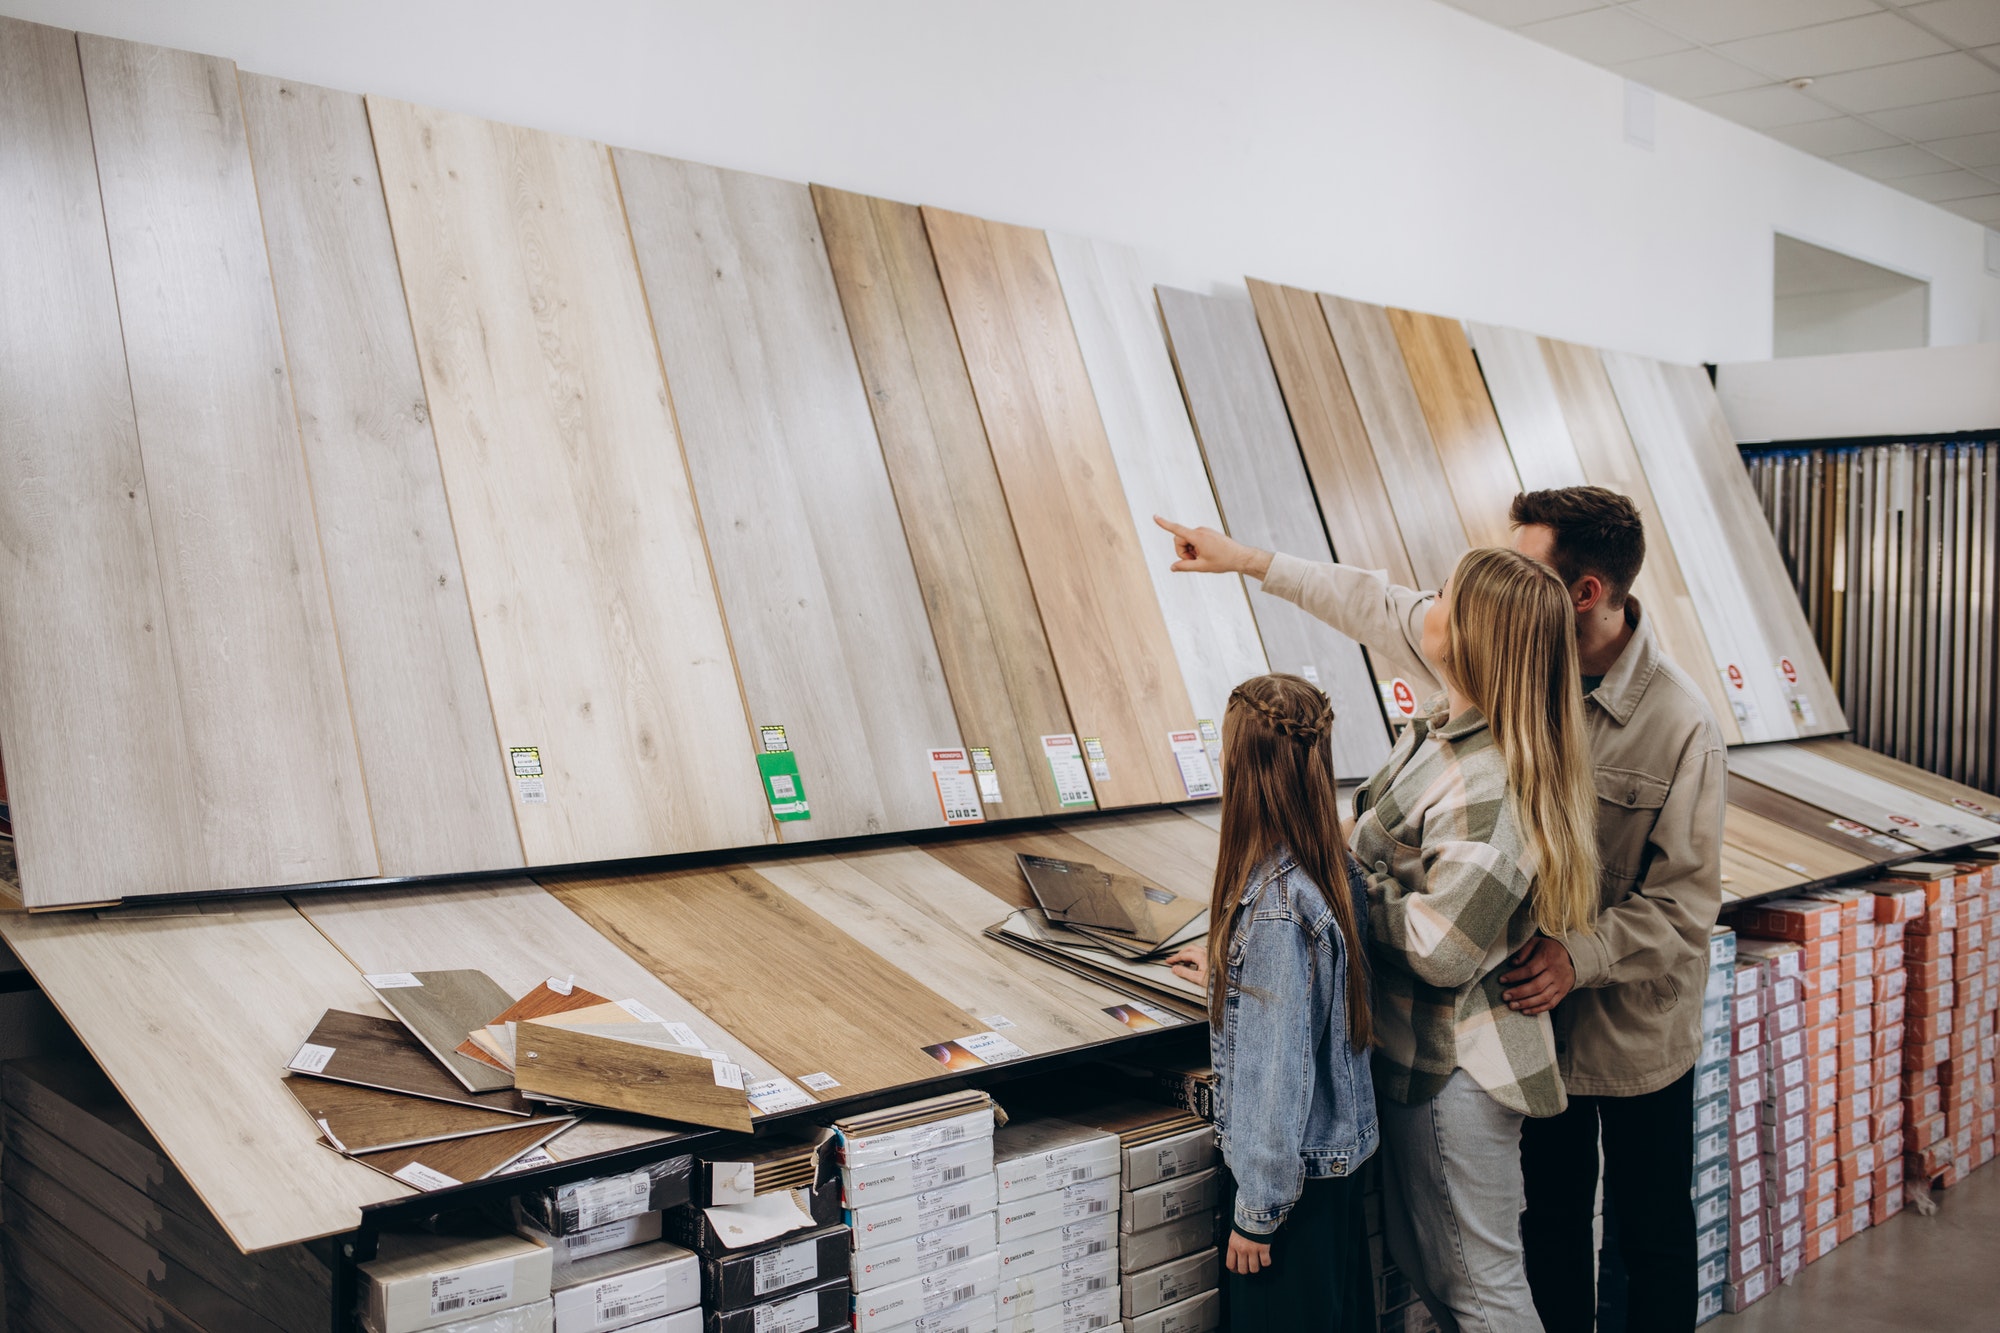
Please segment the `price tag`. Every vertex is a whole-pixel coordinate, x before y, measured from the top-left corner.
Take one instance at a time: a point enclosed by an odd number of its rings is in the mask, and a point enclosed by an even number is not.
[[[462,1182],[418,1163],[412,1162],[393,1173],[394,1177],[423,1191],[428,1191],[456,1186]]]
[[[1204,747],[1214,768],[1219,771],[1221,764],[1221,737],[1218,725],[1211,719],[1198,719],[1197,727]]]
[[[316,1074],[322,1072],[336,1052],[336,1048],[309,1043],[305,1043],[299,1049],[287,1067],[292,1070],[300,1073]]]
[[[741,1067],[727,1060],[711,1060],[714,1081],[717,1086],[738,1090],[742,1090],[746,1087]]]
[[[984,818],[979,789],[968,753],[963,749],[933,749],[928,752],[928,760],[944,820],[947,825],[983,822]]]
[[[1176,759],[1187,796],[1192,799],[1213,797],[1219,794],[1209,756],[1198,731],[1173,731],[1168,733],[1170,744]]]
[[[969,752],[981,799],[987,804],[999,804],[1004,803],[990,747],[973,747]]]
[[[364,980],[372,989],[379,990],[410,988],[420,988],[424,983],[413,974],[406,972],[364,975]]]
[[[1050,767],[1057,791],[1060,805],[1067,808],[1094,804],[1094,797],[1081,750],[1074,734],[1045,735],[1041,738],[1045,757]]]
[[[801,1076],[799,1080],[804,1086],[814,1091],[827,1091],[842,1085],[829,1074],[824,1072],[817,1072]]]
[[[544,770],[537,746],[509,748],[509,767],[520,801],[525,804],[539,804],[548,802]]]
[[[766,1114],[812,1105],[814,1101],[787,1079],[773,1078],[752,1083],[746,1089],[746,1096],[754,1109]]]
[[[512,1302],[513,1265],[511,1260],[498,1265],[482,1264],[470,1269],[438,1274],[430,1280],[430,1312],[431,1316],[450,1315]]]
[[[1100,738],[1086,736],[1082,741],[1082,750],[1089,763],[1089,771],[1094,781],[1105,781],[1109,779],[1108,762],[1104,746]]]
[[[537,1147],[504,1167],[500,1174],[510,1174],[555,1164],[556,1159],[544,1148]]]
[[[811,814],[795,755],[784,741],[782,727],[761,729],[767,749],[756,758],[773,818],[780,822],[810,820]],[[781,749],[770,749],[771,735],[775,730]]]
[[[1316,664],[1306,663],[1300,669],[1299,674],[1311,684],[1320,685],[1320,676]]]
[[[637,1000],[628,998],[615,1001],[615,1004],[640,1022],[666,1026],[666,1020]],[[698,1043],[689,1042],[690,1045]]]

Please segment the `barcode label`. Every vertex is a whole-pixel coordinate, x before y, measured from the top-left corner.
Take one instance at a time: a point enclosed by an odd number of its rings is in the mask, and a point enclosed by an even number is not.
[[[1089,1167],[1079,1167],[1071,1170],[1068,1174],[1070,1184],[1081,1183],[1089,1179],[1090,1171]]]
[[[968,1244],[953,1247],[945,1252],[945,1257],[941,1266],[948,1266],[962,1261],[970,1257],[971,1246]]]
[[[966,1284],[952,1289],[948,1303],[953,1304],[970,1299],[977,1291],[977,1284]]]
[[[955,1205],[947,1211],[946,1222],[956,1222],[971,1216],[973,1204],[969,1203]]]
[[[513,1292],[513,1260],[507,1260],[494,1264],[482,1264],[472,1269],[438,1274],[432,1277],[430,1284],[429,1303],[431,1315],[437,1316],[480,1307],[511,1303]]]
[[[601,1306],[597,1312],[600,1320],[607,1320],[625,1317],[628,1311],[628,1304],[624,1302],[619,1302],[611,1305]]]
[[[964,1178],[968,1168],[962,1164],[944,1170],[939,1173],[940,1183],[947,1184],[954,1183]]]
[[[454,1296],[438,1301],[433,1301],[432,1308],[433,1314],[448,1313],[463,1308],[466,1303],[466,1298],[462,1296]]]

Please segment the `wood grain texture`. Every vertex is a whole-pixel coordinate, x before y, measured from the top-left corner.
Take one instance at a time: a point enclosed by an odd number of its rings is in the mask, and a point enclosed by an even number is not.
[[[939,1075],[944,1071],[922,1048],[978,1030],[963,1011],[873,955],[855,951],[850,940],[748,867],[724,867],[662,874],[599,877],[550,877],[549,891],[707,1014],[752,1043],[791,1077],[827,1072],[851,1095]]]
[[[1725,841],[1720,850],[1721,876],[1724,897],[1738,899],[1773,894],[1797,887],[1807,882],[1810,877],[1745,850],[1738,844]]]
[[[918,208],[814,185],[813,195],[826,248],[964,743],[990,749],[1003,799],[994,817],[1056,812],[1061,808],[1039,737],[1074,730]]]
[[[527,1121],[523,1117],[301,1075],[286,1076],[283,1085],[338,1151],[361,1153],[523,1126]]]
[[[574,1122],[570,1119],[537,1121],[504,1131],[354,1155],[351,1160],[404,1184],[397,1173],[415,1166],[448,1178],[453,1183],[478,1181],[499,1173],[515,1160],[550,1139]]]
[[[1153,522],[1156,515],[1199,526],[1222,527],[1222,518],[1165,343],[1158,308],[1135,250],[1108,242],[1052,233],[1048,243],[1146,567],[1197,719],[1220,725],[1230,692],[1242,681],[1271,671],[1241,578],[1235,575],[1195,577],[1174,573],[1173,539]]]
[[[285,1059],[301,1065],[318,1064],[315,1077],[467,1107],[525,1117],[532,1108],[509,1087],[480,1092],[466,1089],[400,1020],[336,1009],[328,1009],[296,1043]],[[302,1051],[306,1044],[333,1052],[327,1056]],[[309,1063],[297,1060],[297,1053],[315,1056]]]
[[[1939,803],[1954,806],[1976,817],[1991,820],[2000,819],[2000,797],[1951,780],[1843,739],[1825,738],[1798,742],[1798,747],[1810,753],[1816,753],[1848,767],[1901,786]]]
[[[129,1328],[161,1333],[206,1333],[203,1326],[132,1279],[103,1254],[47,1214],[9,1190],[5,1202],[8,1219],[9,1253],[18,1263],[23,1283],[46,1293],[58,1293],[58,1308],[71,1311],[89,1333],[120,1333]],[[266,1327],[255,1333],[270,1333]]]
[[[1873,863],[1872,859],[1833,847],[1824,841],[1754,812],[1732,802],[1725,808],[1725,842],[1736,848],[1782,866],[1807,880],[1818,880],[1863,869]]]
[[[1799,798],[1732,773],[1728,777],[1728,800],[1730,807],[1739,807],[1826,845],[1876,863],[1916,855],[1918,847],[1891,836],[1876,833]]]
[[[250,887],[373,876],[378,869],[271,280],[233,65],[224,60],[84,35],[79,43],[139,437],[189,750],[185,780],[199,804],[211,888]]]
[[[1151,581],[1044,234],[929,207],[922,210],[954,322],[1075,727],[1080,736],[1102,739],[1110,775],[1093,781],[1099,806],[1150,804],[1185,796],[1167,735],[1194,727],[1193,709]]]
[[[1753,488],[1713,384],[1704,367],[1666,364],[1662,367],[1692,455],[1672,465],[1679,467],[1691,461],[1713,504],[1773,655],[1757,667],[1778,678],[1799,736],[1846,732],[1847,722],[1802,607]]]
[[[1180,811],[1162,810],[1129,813],[1103,819],[1075,822],[1067,832],[1101,854],[1093,860],[1111,857],[1150,883],[1203,904],[1210,900],[1219,852],[1218,832],[1182,816]]]
[[[494,1015],[510,1007],[515,998],[479,969],[441,969],[409,973],[419,984],[413,986],[370,983],[378,998],[464,1087],[473,1092],[491,1092],[512,1086],[510,1074],[458,1053],[456,1048],[473,1030],[483,1027]]]
[[[513,1003],[487,1020],[475,1034],[484,1036],[489,1029],[504,1027],[507,1023],[549,1016],[611,1003],[611,999],[574,985],[573,981],[551,978],[538,984]],[[455,1049],[457,1053],[499,1069],[508,1069],[471,1040],[474,1034],[470,1033]],[[561,991],[551,988],[552,980],[564,986]]]
[[[1324,294],[1319,298],[1406,549],[1421,587],[1437,588],[1448,578],[1468,544],[1444,471],[1387,313],[1382,307]]]
[[[1677,546],[1677,536],[1663,515],[1602,359],[1594,349],[1542,338],[1542,350],[1573,447],[1582,464],[1586,481],[1628,496],[1639,511],[1648,538],[1646,559],[1632,589],[1670,655],[1691,676],[1709,703],[1727,745],[1746,739],[1724,683],[1727,658],[1719,653],[1697,609]]]
[[[1835,813],[1929,850],[1941,850],[1971,843],[2000,840],[2000,824],[1986,821],[1952,805],[1930,799],[1893,782],[1837,762],[1824,754],[1789,745],[1741,747],[1729,753],[1730,772],[1778,789]]]
[[[1135,875],[1144,878],[1136,868],[1081,839],[1071,830],[1042,822],[962,835],[918,844],[924,852],[985,890],[1008,908],[1025,909],[1039,906],[1025,880],[1017,858],[1023,854],[1089,863],[1108,873]]]
[[[1469,325],[1471,341],[1522,490],[1532,491],[1589,484],[1571,434],[1541,340],[1530,332],[1476,323]]]
[[[755,1081],[782,1077],[768,1059],[692,1004],[536,883],[518,881],[316,894],[298,900],[299,911],[361,970],[479,968],[510,993],[524,994],[551,975],[569,977],[595,993],[637,1001],[666,1020],[691,1025],[705,1047],[723,1051]]]
[[[130,911],[87,916],[0,913],[1,933],[232,1240],[247,1252],[353,1229],[363,1205],[402,1196],[404,1189],[314,1146],[318,1134],[283,1088],[280,1072],[325,1010],[333,1007],[387,1019],[356,970],[295,911],[281,900],[240,900],[167,915]]]
[[[960,734],[807,186],[620,149],[614,156],[660,348],[715,560],[715,569],[753,722],[785,725],[813,817],[779,825],[786,842],[941,826],[944,814],[927,764],[928,749],[960,745]]]
[[[718,1083],[715,1062],[699,1055],[531,1021],[521,1023],[517,1031],[517,1080],[524,1091],[576,1102],[654,1116],[673,1122],[747,1131],[751,1126],[751,1109],[743,1089]]]
[[[1505,548],[1512,541],[1508,506],[1522,487],[1486,385],[1462,321],[1390,307],[1387,315],[1469,545]]]
[[[514,805],[528,864],[551,864],[748,845],[774,840],[720,609],[608,157],[599,145],[370,97],[367,106],[500,744],[539,747],[548,801]]]
[[[1160,286],[1157,297],[1186,403],[1217,499],[1224,530],[1248,544],[1314,561],[1334,559],[1252,304],[1243,298],[1205,295]],[[1368,777],[1387,758],[1389,741],[1378,692],[1360,645],[1292,603],[1263,592],[1260,584],[1249,592],[1250,604],[1272,669],[1303,675],[1326,691],[1335,710],[1334,748],[1337,773],[1349,777]]]
[[[362,96],[256,75],[241,75],[244,113],[336,623],[383,875],[397,877],[519,867],[522,851],[485,683]]]
[[[189,771],[188,745],[153,536],[151,506],[135,425],[75,34],[13,19],[0,21],[0,261],[7,273],[0,308],[0,452],[9,482],[0,492],[0,621],[0,748],[4,748],[24,897],[32,907],[209,887],[198,812],[187,784],[167,777]]]

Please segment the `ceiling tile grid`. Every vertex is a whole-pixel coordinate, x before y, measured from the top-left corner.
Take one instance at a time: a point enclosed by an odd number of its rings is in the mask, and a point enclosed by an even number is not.
[[[1505,0],[1444,0],[1455,7],[1715,113],[1978,222],[2000,220],[2000,0]]]

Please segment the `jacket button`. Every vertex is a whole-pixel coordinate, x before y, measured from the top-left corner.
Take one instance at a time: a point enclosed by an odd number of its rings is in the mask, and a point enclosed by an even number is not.
[[[1384,874],[1388,874],[1389,868],[1385,860],[1377,860],[1374,864],[1374,868],[1377,873]]]
[[[1637,797],[1637,792],[1636,788],[1628,789],[1628,795],[1627,797],[1628,803],[1636,803]]]

